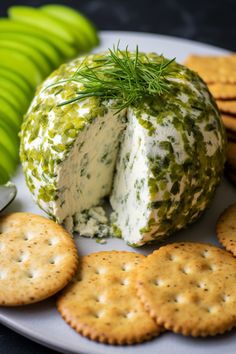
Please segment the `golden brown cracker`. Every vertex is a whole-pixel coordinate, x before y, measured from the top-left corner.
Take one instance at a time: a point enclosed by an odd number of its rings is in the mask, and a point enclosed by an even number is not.
[[[14,306],[32,303],[40,301],[54,294],[63,288],[71,279],[77,269],[78,259],[76,247],[70,235],[63,228],[52,221],[41,216],[28,213],[14,213],[0,217],[0,306]]]
[[[229,251],[235,256],[236,256],[236,204],[233,204],[228,207],[220,216],[217,222],[216,229],[218,239],[221,244]]]
[[[224,125],[226,129],[232,131],[230,132],[236,133],[236,117],[226,114],[221,114],[221,117]]]
[[[217,100],[217,105],[220,111],[227,114],[231,114],[236,115],[236,100],[231,100],[227,101]]]
[[[236,83],[236,55],[213,56],[190,55],[185,62],[185,65],[194,71],[195,71],[208,83]]]
[[[59,298],[57,304],[59,312],[67,323],[79,333],[93,340],[110,344],[129,344],[141,342],[159,334],[161,327],[155,323],[144,309],[142,304],[136,294],[135,284],[133,276],[136,268],[145,257],[137,253],[113,251],[109,252],[104,251],[88,255],[81,259],[81,268],[74,282],[65,289]]]
[[[229,253],[212,245],[187,242],[175,243],[162,247],[147,257],[137,269],[137,288],[138,294],[146,309],[159,325],[163,325],[165,328],[184,335],[200,336],[215,335],[229,330],[236,325],[236,259]]]
[[[229,100],[236,99],[236,84],[226,84],[216,83],[214,84],[209,84],[208,87],[215,99],[225,100]]]

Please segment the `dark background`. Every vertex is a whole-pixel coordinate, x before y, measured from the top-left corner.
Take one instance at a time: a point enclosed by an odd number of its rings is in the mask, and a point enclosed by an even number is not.
[[[5,16],[8,7],[16,4],[36,6],[47,3],[63,3],[76,8],[88,16],[100,30],[113,30],[136,31],[149,32],[169,35],[186,38],[211,44],[236,51],[236,0],[132,0],[84,0],[48,1],[32,0],[24,1],[0,0],[0,15]],[[43,347],[24,338],[8,329],[4,326],[0,324],[0,354],[52,354],[56,352]]]

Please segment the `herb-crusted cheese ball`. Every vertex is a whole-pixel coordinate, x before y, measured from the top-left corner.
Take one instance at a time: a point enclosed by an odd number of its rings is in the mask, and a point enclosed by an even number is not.
[[[94,96],[75,101],[66,105],[59,105],[77,96],[85,87],[77,80],[67,80],[80,68],[86,66],[94,67],[98,61],[108,57],[108,52],[77,59],[64,65],[49,77],[39,89],[25,118],[21,133],[21,159],[27,184],[39,206],[60,223],[72,230],[77,228],[81,213],[97,205],[103,196],[109,196],[115,217],[114,230],[127,242],[136,246],[158,239],[184,227],[195,220],[206,207],[212,197],[221,175],[224,163],[225,137],[220,117],[214,101],[206,86],[196,73],[174,62],[170,64],[172,68],[172,75],[168,78],[169,90],[159,95],[146,96],[118,112],[113,108],[113,100]],[[148,54],[149,61],[160,61],[160,57],[155,54]]]

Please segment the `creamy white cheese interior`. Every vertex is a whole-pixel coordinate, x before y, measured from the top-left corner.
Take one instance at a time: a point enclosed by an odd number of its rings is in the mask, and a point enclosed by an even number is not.
[[[116,223],[119,227],[125,240],[132,244],[134,244],[141,241],[140,234],[140,229],[146,226],[147,220],[149,220],[150,210],[148,206],[150,199],[148,184],[148,176],[149,172],[148,161],[146,151],[146,136],[144,128],[139,124],[132,110],[130,108],[127,115],[128,124],[123,137],[120,151],[116,166],[116,171],[112,193],[110,198],[111,204],[117,218]]]
[[[114,169],[121,138],[121,134],[125,126],[124,120],[122,117],[124,113],[114,115],[110,109],[108,113],[101,117],[99,116],[94,120],[92,124],[87,124],[76,140],[67,158],[59,167],[57,173],[57,184],[59,192],[58,198],[54,205],[54,212],[59,222],[64,222],[67,229],[73,230],[74,223],[73,218],[78,219],[80,215],[75,215],[98,204],[102,198],[108,195],[111,191]]]

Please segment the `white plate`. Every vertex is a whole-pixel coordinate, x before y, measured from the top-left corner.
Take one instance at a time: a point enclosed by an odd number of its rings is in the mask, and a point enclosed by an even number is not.
[[[210,354],[235,353],[236,340],[235,335],[235,330],[223,335],[212,338],[198,339],[188,338],[168,332],[164,333],[158,338],[143,344],[123,347],[111,346],[96,343],[80,336],[65,323],[58,314],[54,305],[54,298],[37,304],[18,308],[1,308],[0,313],[0,321],[7,326],[29,338],[44,345],[65,353],[102,354],[142,354],[146,353],[179,354]],[[181,63],[189,53],[208,54],[223,54],[227,51],[210,46],[186,40],[151,34],[120,32],[101,32],[102,44],[97,50],[105,50],[120,41],[120,48],[128,45],[130,49],[135,49],[137,43],[141,51],[151,51],[161,53],[170,58],[176,57]],[[209,210],[203,215],[201,219],[188,229],[178,233],[178,235],[172,236],[172,240],[187,240],[217,243],[215,233],[215,223],[220,212],[236,199],[236,191],[227,181],[223,181],[217,192]],[[14,180],[18,188],[18,196],[12,205],[8,207],[8,211],[28,211],[43,214],[41,210],[33,203],[29,192],[25,185],[20,169]],[[94,240],[77,237],[76,241],[78,246],[79,254],[83,255],[95,251],[116,249],[121,250],[134,250],[118,239],[111,239],[104,245],[97,244]],[[146,254],[151,252],[155,246],[135,250]]]

